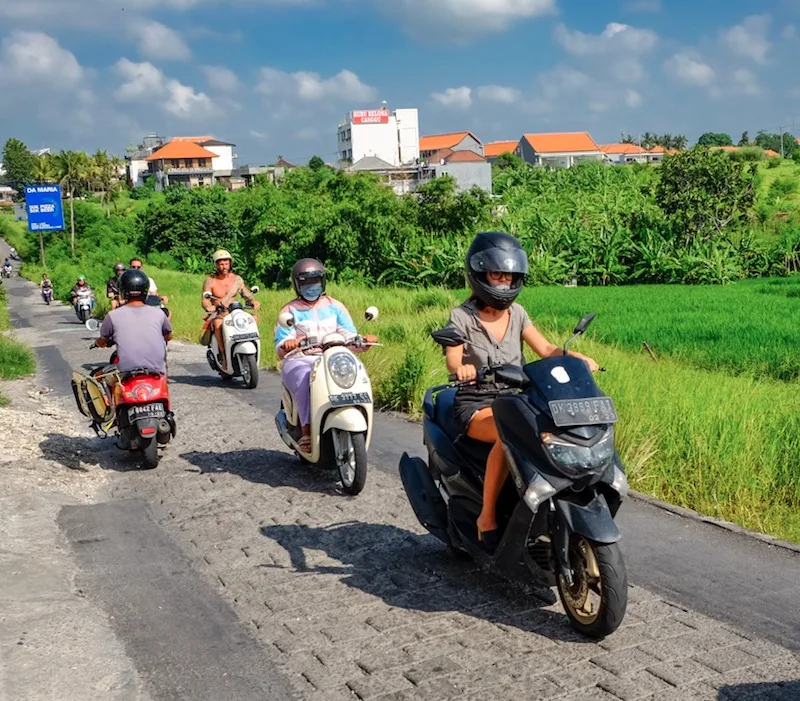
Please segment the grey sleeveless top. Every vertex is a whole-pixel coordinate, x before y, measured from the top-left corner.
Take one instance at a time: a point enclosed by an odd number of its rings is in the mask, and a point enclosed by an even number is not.
[[[522,332],[532,323],[525,309],[519,303],[514,303],[509,307],[510,319],[508,327],[502,341],[498,341],[484,326],[480,320],[474,300],[469,300],[451,311],[449,326],[456,326],[469,340],[479,343],[482,347],[477,347],[468,342],[464,348],[462,364],[473,364],[476,368],[498,364],[509,364],[524,365]]]

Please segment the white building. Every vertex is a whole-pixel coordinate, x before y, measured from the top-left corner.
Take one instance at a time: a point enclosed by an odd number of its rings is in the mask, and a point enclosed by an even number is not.
[[[516,154],[526,162],[535,165],[541,165],[554,168],[567,168],[584,161],[605,161],[605,155],[587,132],[574,132],[572,133],[550,133],[528,134],[523,135],[517,148]]]
[[[601,145],[600,149],[605,155],[610,162],[616,165],[623,165],[633,163],[648,163],[650,159],[648,151],[639,145],[628,143],[613,144]]]
[[[419,129],[418,112],[417,108],[398,109],[391,113],[385,108],[374,110],[353,110],[338,127],[338,159],[341,165],[351,165],[367,157],[374,157],[393,166],[414,163],[419,157]]]

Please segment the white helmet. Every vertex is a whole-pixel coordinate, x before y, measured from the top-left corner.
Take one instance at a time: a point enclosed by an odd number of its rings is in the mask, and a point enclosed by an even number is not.
[[[223,249],[218,249],[220,250],[215,251],[212,258],[215,265],[218,261],[226,259],[230,260],[232,263],[232,255],[228,251]]]

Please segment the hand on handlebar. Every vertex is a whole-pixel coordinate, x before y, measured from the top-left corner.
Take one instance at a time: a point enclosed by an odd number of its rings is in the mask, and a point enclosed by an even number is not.
[[[363,336],[363,342],[366,344],[377,344],[378,342],[378,337],[375,335],[366,334],[368,335]]]
[[[299,347],[300,343],[299,339],[293,338],[289,338],[282,343],[282,347],[284,351],[289,352],[295,350]]]
[[[477,377],[477,371],[476,366],[469,364],[459,366],[455,374],[458,381],[463,382],[467,382],[475,380]]]

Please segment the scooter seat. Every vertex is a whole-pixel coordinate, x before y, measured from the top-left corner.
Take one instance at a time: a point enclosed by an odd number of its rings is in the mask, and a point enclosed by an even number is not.
[[[441,391],[436,395],[434,417],[436,423],[454,443],[461,434],[461,429],[455,420],[454,411],[454,404],[457,392],[457,388],[449,388]]]

